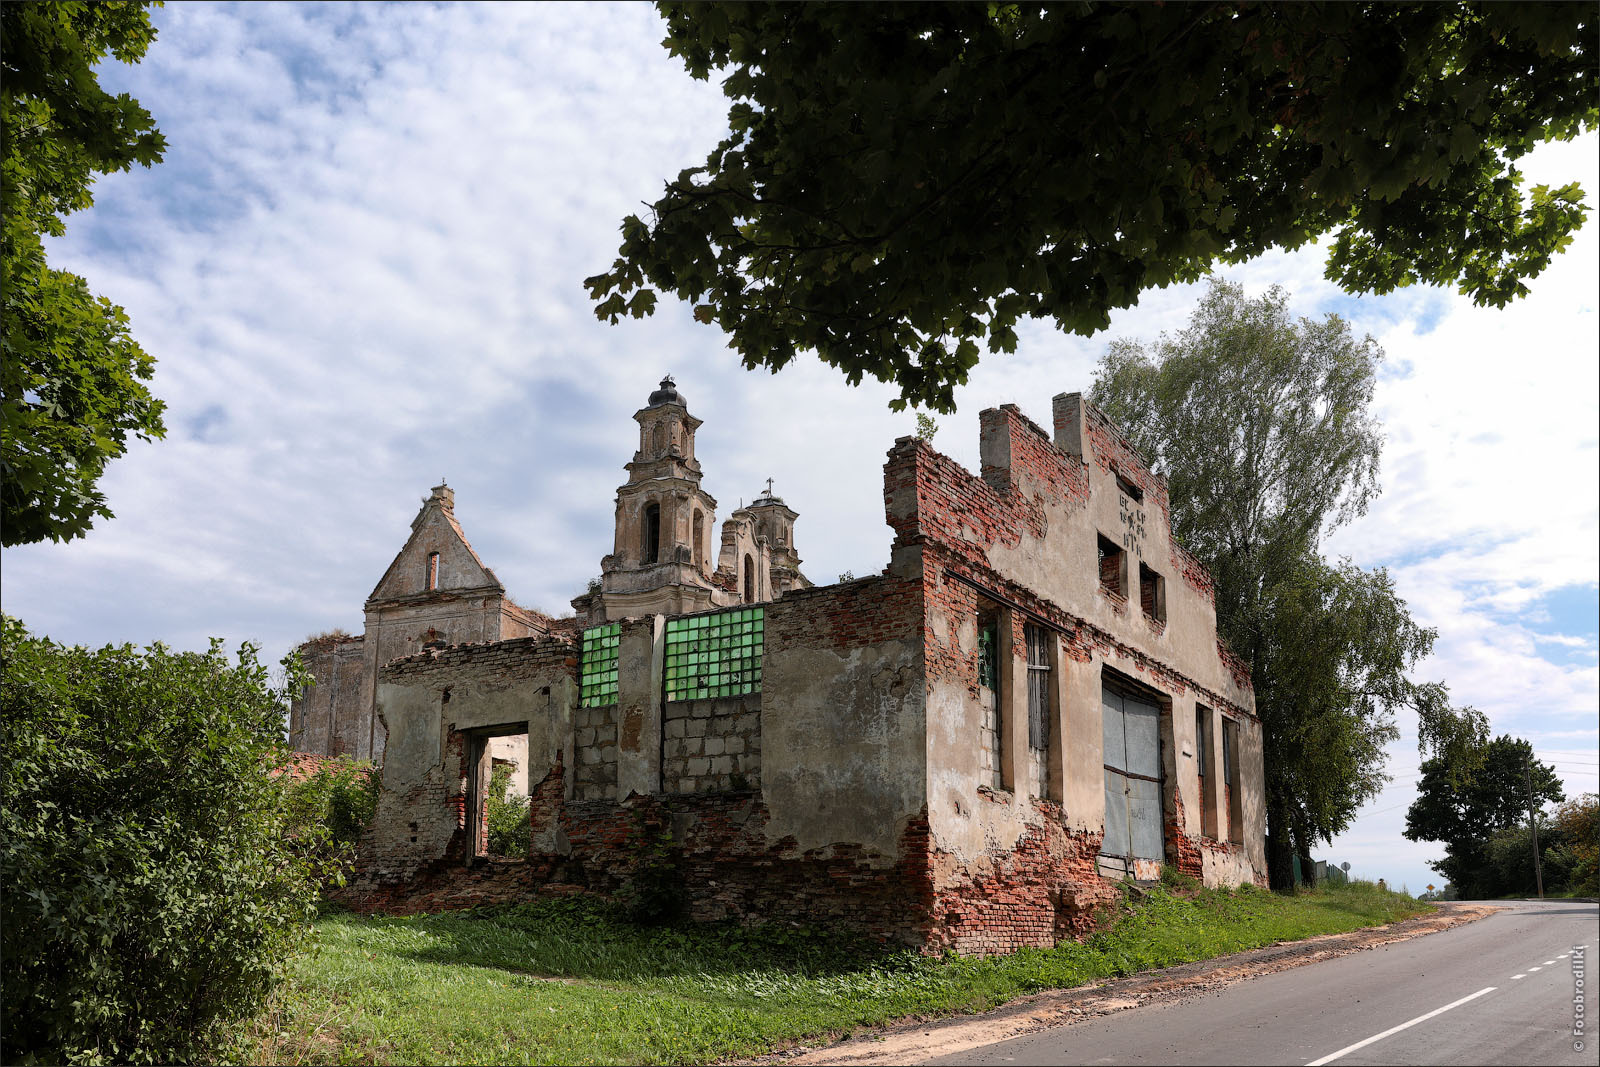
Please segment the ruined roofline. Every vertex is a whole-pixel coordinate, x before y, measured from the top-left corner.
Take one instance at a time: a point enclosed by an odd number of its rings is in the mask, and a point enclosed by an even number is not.
[[[1124,448],[1141,466],[1144,472],[1160,482],[1164,488],[1167,484],[1166,474],[1157,471],[1148,456],[1130,441],[1115,419],[1088,398],[1087,394],[1078,391],[1070,393],[1061,393],[1052,398],[1053,409],[1056,405],[1076,400],[1087,415],[1092,416],[1120,446]]]
[[[546,633],[494,641],[466,642],[425,649],[417,653],[392,659],[380,666],[378,672],[379,681],[396,674],[416,674],[430,669],[460,666],[499,655],[518,656],[527,653],[554,652],[573,653],[579,649],[578,634],[564,629]]]
[[[317,652],[363,642],[365,634],[356,634],[331,632],[314,636],[300,643],[295,649],[303,652],[308,651]]]
[[[1160,484],[1163,500],[1163,510],[1167,517],[1169,543],[1173,551],[1179,554],[1194,572],[1190,577],[1198,577],[1208,597],[1215,602],[1215,581],[1206,564],[1188,548],[1171,526],[1170,503],[1166,500],[1168,480],[1165,474],[1154,470],[1147,456],[1129,440],[1116,421],[1080,391],[1057,394],[1052,400],[1053,411],[1076,401],[1085,415],[1087,421],[1092,421],[1139,464],[1143,472]],[[1009,412],[1038,435],[1065,459],[1078,459],[1085,464],[1088,456],[1075,456],[1060,445],[1053,435],[1047,433],[1015,404],[1005,404],[994,410]]]

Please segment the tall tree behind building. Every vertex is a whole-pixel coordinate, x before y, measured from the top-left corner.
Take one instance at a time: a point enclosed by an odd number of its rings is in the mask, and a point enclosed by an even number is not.
[[[3,111],[3,237],[0,241],[0,264],[3,268],[3,369],[0,374],[0,537],[6,545],[84,537],[96,519],[113,517],[98,484],[108,462],[124,454],[129,434],[145,440],[163,436],[162,405],[143,383],[153,374],[153,359],[131,338],[123,309],[91,293],[83,278],[47,266],[42,240],[65,232],[64,216],[91,205],[94,176],[159,162],[166,144],[149,113],[127,94],[111,95],[100,87],[94,67],[107,55],[131,64],[140,60],[154,36],[145,3],[9,2],[0,7],[0,107]]]
[[[700,166],[682,170],[644,217],[628,216],[613,268],[586,280],[601,319],[650,314],[659,290],[693,303],[699,320],[720,327],[748,367],[780,368],[808,349],[856,383],[866,374],[900,388],[896,402],[946,411],[981,353],[1013,351],[1021,317],[1052,318],[1062,329],[1090,336],[1149,288],[1201,278],[1214,262],[1236,262],[1329,236],[1328,276],[1351,292],[1384,292],[1416,282],[1455,286],[1479,303],[1504,306],[1566,246],[1586,213],[1577,184],[1524,189],[1516,161],[1543,141],[1569,138],[1596,125],[1595,4],[1487,4],[1459,1],[1369,4],[1151,3],[770,4],[661,3],[668,49],[699,79],[717,73],[729,102],[729,132]]]
[[[1269,868],[1275,885],[1289,881],[1292,855],[1347,828],[1359,807],[1383,788],[1384,744],[1396,737],[1395,710],[1414,709],[1424,750],[1440,753],[1468,752],[1487,732],[1481,713],[1451,707],[1443,684],[1413,682],[1408,672],[1430,649],[1437,633],[1414,623],[1386,571],[1324,560],[1318,548],[1324,535],[1360,515],[1377,493],[1382,430],[1369,412],[1381,349],[1369,338],[1357,339],[1341,317],[1293,320],[1281,289],[1252,300],[1238,286],[1214,281],[1185,330],[1152,343],[1114,341],[1098,369],[1091,395],[1168,479],[1173,533],[1210,568],[1215,583],[1218,632],[1251,667],[1264,738]]]

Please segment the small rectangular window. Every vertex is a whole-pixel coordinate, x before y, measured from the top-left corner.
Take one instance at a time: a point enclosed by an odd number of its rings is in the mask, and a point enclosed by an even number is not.
[[[1104,591],[1126,598],[1124,571],[1124,550],[1108,538],[1100,534],[1098,538],[1098,561],[1100,586]]]
[[[1211,745],[1210,709],[1197,705],[1195,712],[1195,753],[1197,765],[1202,832],[1204,836],[1216,838],[1216,822],[1212,798],[1213,783],[1209,777]]]
[[[1242,791],[1240,776],[1237,769],[1238,749],[1238,725],[1232,720],[1224,717],[1222,734],[1224,765],[1224,784],[1227,791],[1226,806],[1229,823],[1228,832],[1229,841],[1243,842]]]
[[[1164,579],[1155,571],[1141,562],[1139,569],[1140,600],[1143,613],[1156,622],[1165,623],[1166,617]]]
[[[1049,713],[1050,703],[1049,699],[1050,669],[1047,643],[1051,634],[1043,627],[1031,623],[1024,626],[1028,660],[1028,682],[1029,746],[1036,750],[1048,750],[1050,722]]]
[[[978,639],[978,678],[980,686],[994,690],[998,690],[998,662],[996,657],[997,635],[997,620],[991,615],[980,619]]]
[[[439,569],[439,553],[435,552],[428,556],[426,583],[426,588],[431,591],[438,589]]]
[[[1143,496],[1143,490],[1122,474],[1117,472],[1113,472],[1118,490],[1124,495],[1136,502],[1142,502]]]
[[[1004,789],[1002,757],[1002,702],[1000,695],[998,616],[994,610],[980,610],[978,621],[978,675],[980,706],[981,781],[994,789]]]

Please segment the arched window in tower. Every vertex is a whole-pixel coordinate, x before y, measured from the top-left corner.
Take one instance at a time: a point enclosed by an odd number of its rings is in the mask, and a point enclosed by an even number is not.
[[[641,554],[641,561],[646,564],[658,563],[660,550],[660,505],[652,501],[644,508],[643,519]]]
[[[746,554],[744,562],[744,601],[752,604],[755,600],[755,570],[752,555]]]
[[[668,434],[668,429],[665,423],[657,423],[652,434],[652,444],[653,454],[657,456],[664,454],[667,450]]]
[[[702,509],[696,508],[693,513],[693,557],[696,567],[703,566],[704,560],[704,544],[703,531],[704,521]]]

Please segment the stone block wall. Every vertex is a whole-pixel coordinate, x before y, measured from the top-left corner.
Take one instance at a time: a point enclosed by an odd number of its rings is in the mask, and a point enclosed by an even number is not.
[[[613,800],[617,798],[617,704],[608,704],[585,708],[580,707],[573,710],[575,762],[574,781],[574,798],[578,800]]]
[[[713,791],[760,789],[761,782],[761,695],[756,693],[736,697],[666,702],[663,708],[662,781],[663,792],[680,794]]]

